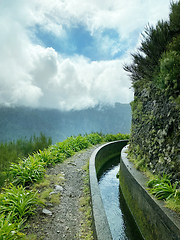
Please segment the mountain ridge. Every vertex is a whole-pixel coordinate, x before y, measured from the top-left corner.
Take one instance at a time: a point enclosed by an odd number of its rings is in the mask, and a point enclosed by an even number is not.
[[[91,108],[83,110],[70,111],[66,112],[55,109],[42,109],[38,108],[16,107],[8,107],[1,105],[0,108],[0,141],[10,141],[18,139],[24,137],[30,138],[34,134],[38,135],[41,133],[45,134],[47,137],[51,137],[53,143],[65,140],[68,136],[96,132],[101,132],[104,134],[110,133],[114,134],[119,133],[130,133],[131,117],[131,109],[129,104],[124,104],[116,103],[114,107],[108,106],[99,107]]]

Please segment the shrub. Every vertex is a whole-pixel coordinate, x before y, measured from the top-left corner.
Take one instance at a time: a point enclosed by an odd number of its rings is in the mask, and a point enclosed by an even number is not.
[[[39,160],[37,161],[44,162],[45,166],[54,165],[56,163],[62,162],[64,161],[66,156],[65,155],[65,154],[60,152],[57,148],[57,147],[53,145],[51,146],[47,149],[46,149],[43,151],[39,150],[39,152],[34,156]]]
[[[102,142],[103,141],[103,137],[101,136],[97,133],[92,133],[85,136],[85,137],[88,142],[93,145],[95,145]]]
[[[90,144],[86,138],[80,135],[76,137],[76,141],[78,144],[80,150],[88,148],[90,145]]]
[[[123,134],[120,133],[116,134],[116,139],[119,140],[126,140],[130,138],[130,134]]]
[[[164,90],[166,95],[176,97],[179,95],[180,85],[180,70],[179,72],[180,66],[180,52],[172,51],[168,52],[166,52],[162,57],[160,61],[160,72],[157,79],[157,85],[160,89]]]
[[[75,153],[71,147],[68,143],[68,139],[65,140],[65,141],[57,143],[56,144],[54,147],[54,151],[57,151],[57,153],[60,152],[58,153],[64,154],[66,158],[73,156]]]
[[[129,139],[129,136],[131,135],[127,134],[123,134],[119,133],[117,134],[106,134],[104,138],[105,143],[106,142],[110,142],[113,141],[122,140]]]
[[[54,150],[56,150],[60,153],[65,155],[66,159],[67,158],[74,155],[76,151],[77,152],[80,151],[80,150],[88,148],[90,145],[90,144],[86,138],[80,135],[76,137],[70,137],[65,140],[62,142],[56,143],[55,147],[54,145]]]

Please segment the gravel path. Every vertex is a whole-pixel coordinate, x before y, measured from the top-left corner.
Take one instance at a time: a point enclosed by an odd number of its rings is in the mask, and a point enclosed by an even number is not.
[[[63,163],[57,165],[47,170],[47,174],[56,175],[60,173],[64,176],[64,180],[60,182],[58,186],[60,189],[60,204],[55,204],[47,203],[46,210],[48,210],[47,213],[43,213],[41,208],[38,209],[37,214],[32,217],[29,222],[29,226],[25,230],[26,234],[33,234],[37,235],[37,239],[52,240],[68,239],[67,240],[83,239],[82,232],[83,222],[85,218],[83,211],[80,211],[81,204],[80,199],[84,193],[84,179],[87,175],[87,172],[83,168],[87,163],[92,153],[97,147],[97,145],[84,151],[80,152],[68,159]]]

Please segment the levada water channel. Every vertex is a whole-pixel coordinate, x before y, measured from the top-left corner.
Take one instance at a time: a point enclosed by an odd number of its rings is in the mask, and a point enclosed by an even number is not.
[[[121,190],[119,184],[119,180],[116,176],[119,171],[119,161],[120,163],[119,157],[115,157],[117,158],[110,159],[103,167],[104,168],[100,170],[98,174],[98,180],[102,199],[107,217],[109,224],[112,236],[114,240],[143,240],[143,238],[137,227],[137,226],[128,208],[121,192]]]

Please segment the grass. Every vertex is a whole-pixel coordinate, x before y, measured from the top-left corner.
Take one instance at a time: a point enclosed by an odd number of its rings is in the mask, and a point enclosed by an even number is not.
[[[174,211],[180,214],[180,197],[173,197],[175,198],[171,198],[165,201],[165,205],[168,209],[169,208]]]
[[[79,202],[80,206],[80,209],[79,209],[83,214],[84,218],[81,224],[81,230],[79,234],[80,239],[91,240],[93,240],[92,222],[92,211],[90,201],[90,195],[89,178],[89,161],[82,169],[86,171],[86,175],[84,178],[84,188],[83,192],[84,192],[83,196],[81,197]]]
[[[44,203],[48,202],[56,204],[59,204],[60,202],[60,193],[56,193],[56,194],[49,195],[54,189],[50,186],[53,185],[53,186],[58,184],[63,185],[65,180],[63,174],[59,173],[61,174],[53,175],[45,175],[45,177],[38,182],[33,185],[32,188],[33,191],[38,191],[39,195],[39,197],[40,201]]]

